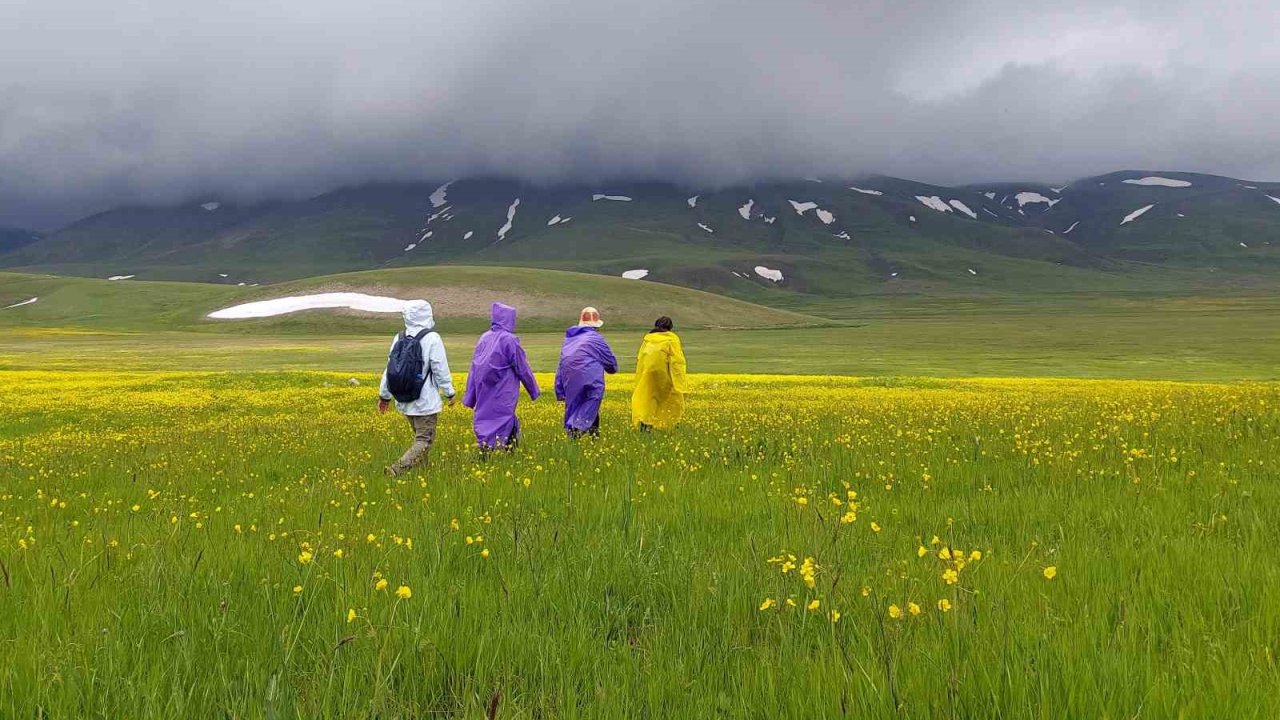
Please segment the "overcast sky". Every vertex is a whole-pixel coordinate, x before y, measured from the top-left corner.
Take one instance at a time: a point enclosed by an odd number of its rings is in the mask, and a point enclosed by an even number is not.
[[[1280,1],[1135,1],[749,0],[217,0],[7,0],[0,9],[0,223],[47,227],[119,203],[302,196],[365,180],[440,179],[482,172],[542,180],[611,177],[666,178],[706,186],[766,177],[887,173],[940,183],[1014,178],[1060,181],[1118,169],[1180,169],[1280,181]]]

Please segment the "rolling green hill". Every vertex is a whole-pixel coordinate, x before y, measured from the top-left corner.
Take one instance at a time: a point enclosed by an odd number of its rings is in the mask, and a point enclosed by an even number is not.
[[[351,271],[451,264],[525,266],[614,275],[645,269],[650,279],[777,306],[878,294],[956,294],[1125,291],[1168,292],[1274,283],[1280,267],[1280,185],[1185,173],[1125,171],[1056,187],[1034,183],[997,183],[951,188],[886,177],[845,180],[774,182],[702,192],[659,183],[535,186],[502,180],[468,180],[451,183],[380,185],[341,190],[304,201],[247,205],[210,201],[160,208],[122,208],[90,217],[32,243],[0,253],[0,267],[94,277],[129,275],[151,280],[183,280],[235,286]]]
[[[816,318],[670,285],[567,272],[524,268],[450,266],[375,271],[325,276],[261,287],[244,287],[186,282],[116,281],[0,272],[0,327],[37,327],[119,331],[192,330],[216,332],[383,332],[396,316],[343,310],[312,310],[253,320],[211,320],[206,315],[216,310],[253,301],[330,292],[355,292],[406,299],[423,298],[432,301],[440,326],[469,331],[487,326],[491,302],[503,301],[520,308],[521,328],[532,330],[557,330],[574,323],[582,306],[596,305],[610,327],[647,328],[658,315],[670,315],[681,328],[796,327],[825,324]]]

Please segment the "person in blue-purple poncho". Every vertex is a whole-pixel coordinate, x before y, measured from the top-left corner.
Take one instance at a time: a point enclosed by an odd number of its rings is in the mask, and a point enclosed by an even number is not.
[[[474,432],[481,450],[512,449],[519,440],[520,425],[516,415],[520,386],[523,385],[531,400],[536,400],[541,394],[519,339],[515,333],[517,309],[501,303],[492,303],[491,328],[478,339],[467,380],[463,405],[474,410]]]
[[[616,358],[598,329],[604,324],[594,306],[581,310],[578,324],[567,329],[555,380],[555,395],[557,400],[565,403],[564,428],[572,439],[586,434],[599,435],[599,413],[605,390],[604,374],[616,374],[618,367]]]

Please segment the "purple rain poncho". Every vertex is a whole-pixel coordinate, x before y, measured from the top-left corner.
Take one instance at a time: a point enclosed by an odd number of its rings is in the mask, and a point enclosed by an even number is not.
[[[475,409],[473,425],[477,441],[482,447],[491,448],[504,446],[516,439],[519,433],[519,423],[515,413],[519,392],[519,385],[523,384],[531,399],[536,400],[541,394],[518,337],[514,334],[517,309],[501,303],[493,303],[491,317],[491,329],[479,337],[468,374],[463,402],[464,406]]]
[[[604,373],[617,373],[617,361],[608,344],[595,327],[574,326],[568,329],[561,353],[555,381],[555,393],[557,400],[565,402],[564,426],[566,430],[584,432],[595,428],[605,390]]]

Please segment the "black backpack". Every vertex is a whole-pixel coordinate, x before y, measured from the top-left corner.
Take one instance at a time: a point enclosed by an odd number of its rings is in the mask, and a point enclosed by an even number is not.
[[[388,390],[398,402],[411,403],[417,401],[421,396],[423,388],[430,376],[430,370],[425,361],[422,353],[421,340],[430,330],[424,329],[412,337],[404,333],[400,333],[391,351],[386,370]]]

